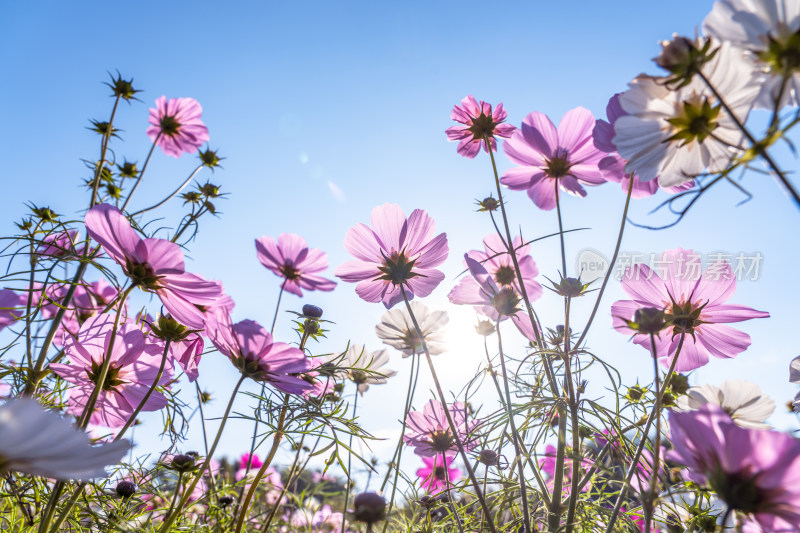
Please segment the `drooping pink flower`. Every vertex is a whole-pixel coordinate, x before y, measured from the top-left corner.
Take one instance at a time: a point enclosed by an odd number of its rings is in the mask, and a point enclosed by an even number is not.
[[[447,478],[452,483],[461,477],[462,473],[460,469],[453,467],[452,464],[455,460],[454,456],[445,455],[446,462],[443,466],[442,454],[438,454],[431,457],[422,457],[424,466],[416,471],[417,476],[421,482],[420,486],[429,492],[434,492],[446,487]],[[447,469],[446,476],[445,475],[445,468]]]
[[[201,120],[202,108],[194,98],[176,98],[167,100],[166,96],[160,96],[155,103],[156,107],[149,110],[150,115],[148,121],[150,125],[146,131],[147,135],[169,156],[179,157],[184,153],[194,153],[201,145],[209,140],[208,130]]]
[[[670,413],[670,441],[675,445],[668,458],[686,466],[689,478],[702,485],[709,485],[729,507],[751,517],[766,532],[795,532],[800,521],[800,441],[789,434],[767,430],[740,428],[719,406],[709,403],[694,411]]]
[[[439,454],[454,452],[458,449],[455,437],[452,432],[448,423],[444,408],[439,400],[431,399],[424,407],[422,411],[409,411],[407,418],[407,430],[403,438],[406,444],[414,447],[417,455],[429,457]],[[477,440],[473,434],[474,430],[478,424],[479,420],[467,420],[467,415],[464,404],[460,402],[455,402],[447,407],[457,432],[457,436],[465,450],[472,450],[477,444]]]
[[[142,239],[119,209],[107,204],[97,204],[86,215],[86,227],[89,235],[103,247],[108,255],[120,265],[134,284],[143,290],[156,293],[169,313],[184,325],[197,329],[204,328],[205,316],[201,307],[217,305],[222,297],[222,289],[219,283],[206,280],[197,275],[185,272],[183,253],[178,245],[167,240],[154,238]]]
[[[349,229],[344,242],[345,247],[356,259],[344,263],[336,269],[335,275],[346,282],[358,282],[355,293],[368,302],[383,302],[388,309],[404,299],[400,286],[404,286],[409,300],[417,296],[428,296],[444,278],[444,274],[434,268],[444,262],[448,254],[448,248],[446,234],[435,235],[435,223],[424,210],[415,209],[407,219],[399,205],[385,204],[373,209],[371,216],[371,228],[361,223]]]
[[[633,189],[631,194],[632,198],[643,198],[653,195],[660,188],[656,180],[643,181],[639,179],[638,175],[626,172],[625,167],[628,162],[619,155],[613,141],[615,135],[614,126],[617,119],[628,114],[622,107],[620,103],[620,97],[622,93],[617,93],[609,100],[606,110],[608,120],[597,119],[593,132],[594,145],[600,150],[608,154],[599,162],[598,166],[604,178],[611,182],[619,183],[626,194],[632,183]],[[695,186],[694,181],[692,180],[680,185],[671,187],[660,187],[665,191],[671,194],[689,190]]]
[[[633,334],[638,333],[629,327],[626,321],[631,320],[639,308],[650,307],[664,310],[669,321],[668,327],[661,331],[655,339],[657,356],[665,366],[669,366],[683,335],[684,341],[675,369],[678,373],[693,370],[708,363],[710,354],[718,358],[734,358],[751,344],[749,335],[724,324],[759,318],[769,317],[769,313],[743,306],[725,303],[733,296],[736,288],[736,279],[729,263],[722,260],[716,261],[701,273],[700,256],[692,251],[678,249],[663,252],[659,262],[661,273],[655,272],[645,264],[637,264],[627,269],[622,280],[622,287],[633,300],[620,300],[612,305],[613,327],[622,333]],[[650,336],[641,334],[634,336],[634,342],[651,350]]]
[[[533,111],[523,121],[521,128],[515,131],[511,138],[504,143],[504,151],[511,161],[519,166],[506,171],[500,181],[513,190],[526,190],[529,197],[541,209],[550,210],[556,207],[556,184],[563,191],[582,197],[587,196],[583,185],[600,185],[606,181],[597,165],[606,154],[595,147],[592,136],[596,120],[587,109],[579,107],[567,112],[561,120],[558,130],[546,115]]]
[[[311,290],[332,291],[337,283],[315,274],[328,268],[327,254],[318,249],[308,247],[304,238],[298,235],[285,233],[278,236],[277,243],[273,237],[263,236],[255,241],[258,260],[268,269],[278,276],[284,279],[283,288],[287,291],[298,296],[303,296],[302,289]]]
[[[67,308],[54,338],[54,345],[63,346],[67,338],[76,335],[82,323],[91,317],[101,312],[114,301],[118,294],[118,290],[103,279],[87,284],[81,284],[76,287],[70,304]],[[45,318],[53,318],[63,306],[64,299],[70,287],[66,284],[52,284],[45,287],[44,293],[48,303],[41,304],[42,314]],[[126,307],[123,307],[123,314],[127,314]]]
[[[470,273],[470,277],[464,277],[448,295],[449,300],[453,303],[463,305],[473,305],[480,313],[494,321],[502,321],[510,317],[517,328],[526,338],[532,341],[536,339],[533,328],[526,310],[522,309],[520,305],[522,298],[515,284],[499,285],[495,281],[495,277],[479,262],[465,253],[465,262]],[[541,286],[533,280],[523,277],[528,295],[532,299],[541,295]]]
[[[507,117],[507,113],[500,102],[493,110],[491,104],[482,101],[478,101],[470,94],[462,100],[461,105],[455,105],[451,113],[451,119],[463,125],[450,127],[445,131],[449,141],[460,141],[457,148],[457,152],[464,157],[473,158],[477,155],[481,148],[488,153],[487,137],[492,150],[497,151],[496,137],[507,138],[511,136],[516,129],[513,125],[503,123]]]
[[[0,330],[12,324],[25,314],[25,307],[27,303],[27,295],[21,295],[10,289],[0,289]]]
[[[77,237],[78,233],[77,230],[71,230],[52,233],[49,233],[42,238],[40,246],[37,249],[36,253],[41,256],[63,257],[69,255],[79,255],[83,252],[83,248],[76,250]]]
[[[295,374],[307,372],[311,367],[311,362],[302,351],[287,344],[273,341],[272,335],[257,323],[251,320],[244,320],[232,325],[230,315],[219,313],[208,321],[207,333],[210,340],[219,351],[229,358],[234,365],[245,375],[257,381],[265,381],[277,389],[290,394],[300,394],[314,386]]]
[[[184,372],[190,382],[194,382],[199,376],[199,365],[204,348],[204,340],[197,332],[184,332],[185,338],[171,340],[168,353],[168,361],[173,369],[176,362]],[[139,315],[138,320],[149,333],[149,339],[160,347],[162,354],[166,347],[165,340],[158,336],[153,329],[154,325],[158,331],[159,326],[169,326],[169,323],[175,321],[168,315],[164,315],[155,322],[149,314]]]
[[[77,416],[82,413],[91,394],[97,386],[101,387],[90,422],[112,428],[117,428],[124,425],[152,386],[158,373],[161,361],[161,351],[158,345],[146,342],[144,334],[135,324],[128,322],[122,323],[117,330],[106,378],[103,384],[97,383],[102,365],[108,351],[115,319],[112,314],[102,314],[90,318],[84,322],[75,338],[68,338],[64,350],[69,364],[51,364],[50,368],[64,380],[75,386],[69,390],[68,412]],[[143,407],[142,411],[156,411],[167,405],[167,398],[156,389]],[[169,369],[165,369],[158,383],[163,386],[171,380]]]

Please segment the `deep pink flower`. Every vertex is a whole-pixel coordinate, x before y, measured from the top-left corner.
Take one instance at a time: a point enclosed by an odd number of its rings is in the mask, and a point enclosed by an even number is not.
[[[25,308],[27,304],[27,295],[21,295],[10,289],[0,289],[0,330],[12,324],[25,314]]]
[[[741,428],[717,405],[709,403],[696,410],[670,413],[670,440],[675,447],[667,457],[686,466],[688,477],[700,484],[710,486],[728,506],[751,517],[766,532],[795,532],[800,521],[800,441],[789,434],[766,430]]]
[[[606,109],[608,121],[600,119],[597,120],[593,131],[594,144],[600,150],[608,154],[598,164],[600,171],[606,180],[620,184],[626,194],[631,183],[633,184],[633,190],[631,194],[632,198],[644,198],[654,194],[660,188],[656,179],[645,181],[639,179],[638,175],[632,175],[624,171],[627,161],[619,155],[613,141],[615,135],[614,126],[617,119],[628,114],[622,107],[620,103],[620,97],[622,93],[616,93],[609,101]],[[693,180],[678,186],[670,187],[660,187],[665,191],[672,194],[688,190],[695,186]]]
[[[271,334],[260,325],[252,320],[244,320],[232,325],[229,314],[219,313],[208,321],[207,333],[210,340],[219,351],[229,358],[234,365],[245,375],[257,381],[266,381],[277,389],[290,394],[300,394],[314,386],[294,374],[300,374],[308,371],[311,367],[311,362],[302,351],[287,344],[274,342]]]
[[[183,253],[178,245],[167,240],[154,238],[142,239],[119,209],[107,204],[99,204],[90,209],[85,218],[87,231],[92,238],[102,245],[108,255],[121,265],[126,274],[135,285],[148,292],[155,292],[160,298],[164,306],[175,319],[190,328],[203,329],[205,321],[205,316],[201,307],[217,305],[222,297],[222,289],[220,283],[208,281],[197,275],[185,272]]]
[[[447,464],[443,465],[442,455],[438,454],[431,457],[422,457],[424,466],[416,471],[416,475],[421,481],[421,487],[430,493],[446,487],[445,468],[447,468],[447,478],[452,483],[461,477],[462,473],[460,469],[451,466],[456,457],[445,455]]]
[[[344,242],[345,247],[356,259],[344,263],[336,269],[335,275],[346,282],[358,282],[355,293],[368,302],[383,302],[388,309],[404,299],[400,287],[404,285],[409,301],[416,296],[428,296],[444,278],[444,273],[433,268],[444,262],[448,253],[447,237],[444,233],[435,236],[435,224],[425,211],[417,209],[407,219],[399,206],[392,204],[384,204],[373,209],[371,216],[371,228],[361,223],[349,229]]]
[[[724,324],[752,319],[769,317],[769,313],[738,305],[724,303],[735,294],[736,280],[729,263],[721,260],[711,265],[701,274],[699,259],[699,254],[679,248],[662,253],[659,263],[661,274],[654,272],[646,265],[638,264],[627,269],[622,280],[622,287],[633,300],[620,300],[612,305],[613,327],[622,333],[633,334],[638,333],[629,327],[626,321],[632,320],[637,310],[646,307],[663,309],[672,323],[656,336],[657,355],[665,366],[669,366],[683,333],[685,338],[675,370],[682,373],[708,364],[710,354],[718,358],[732,358],[745,350],[752,342],[747,334]],[[652,349],[649,335],[637,334],[633,341],[648,349]]]
[[[478,101],[470,94],[462,100],[461,105],[455,105],[451,113],[451,119],[464,125],[462,126],[452,126],[445,131],[449,141],[460,141],[456,151],[461,155],[468,158],[474,158],[483,146],[484,151],[488,153],[489,149],[486,142],[487,137],[493,151],[497,151],[496,137],[509,138],[516,129],[513,125],[501,123],[507,118],[507,113],[503,108],[502,102],[498,104],[493,111],[491,104],[482,101]]]
[[[258,260],[268,269],[278,276],[284,278],[283,288],[287,291],[298,296],[303,296],[302,289],[311,290],[332,291],[337,283],[315,274],[328,268],[327,254],[318,249],[308,247],[304,238],[298,235],[285,233],[278,236],[277,244],[274,238],[263,236],[255,241]]]
[[[511,161],[519,166],[504,172],[501,182],[513,190],[527,190],[527,194],[540,209],[550,210],[556,206],[555,190],[556,182],[562,191],[582,197],[587,195],[582,185],[600,185],[606,181],[598,167],[598,163],[606,154],[595,147],[592,136],[596,120],[587,109],[580,107],[566,112],[557,129],[547,116],[538,112],[532,112],[523,121],[522,125],[504,145],[504,151]]]
[[[522,309],[520,305],[522,298],[516,286],[512,284],[500,285],[495,282],[496,276],[491,274],[484,266],[469,255],[465,253],[465,262],[471,276],[463,278],[447,296],[452,303],[463,305],[474,305],[479,312],[494,321],[502,321],[510,317],[517,328],[529,340],[536,340],[533,328],[526,310]],[[540,296],[542,290],[540,285],[522,274],[529,297],[533,300]]]
[[[119,326],[110,356],[110,362],[106,379],[99,394],[90,422],[111,428],[117,428],[124,425],[152,386],[161,363],[161,350],[158,345],[147,343],[143,332],[134,323],[126,322]],[[51,364],[50,368],[64,380],[74,385],[69,391],[68,412],[77,416],[82,413],[95,387],[110,341],[115,318],[111,313],[91,317],[83,323],[76,338],[68,337],[64,350],[69,364]],[[144,405],[143,411],[156,411],[167,405],[166,397],[156,389]],[[170,370],[166,368],[158,383],[165,386],[171,379]]]
[[[257,471],[263,464],[259,456],[254,454],[244,453],[241,457],[235,475],[236,481],[239,481],[245,477],[249,472],[254,470]]]
[[[202,108],[194,98],[176,98],[167,100],[166,96],[160,96],[155,103],[156,107],[149,110],[150,115],[148,122],[152,125],[145,131],[151,140],[157,143],[168,156],[179,157],[184,153],[194,153],[201,145],[209,140],[208,130],[201,120]]]
[[[457,447],[456,441],[450,429],[443,406],[439,401],[432,399],[424,406],[423,411],[409,411],[407,418],[407,431],[403,437],[406,444],[415,447],[415,454],[430,457],[456,451]],[[475,420],[467,420],[467,415],[464,404],[460,402],[454,402],[448,409],[458,433],[458,438],[461,442],[465,450],[471,450],[478,444],[473,432],[479,421]]]

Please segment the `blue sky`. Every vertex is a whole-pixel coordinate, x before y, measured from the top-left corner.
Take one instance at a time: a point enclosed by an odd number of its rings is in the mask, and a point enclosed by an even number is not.
[[[262,235],[296,232],[329,254],[331,269],[349,258],[341,243],[349,226],[367,221],[372,207],[387,202],[428,210],[448,236],[451,254],[443,269],[449,277],[426,302],[430,307],[447,308],[453,323],[453,349],[436,361],[454,391],[479,367],[482,354],[467,337],[475,313],[448,305],[446,296],[460,271],[462,253],[478,247],[492,228],[487,216],[474,212],[474,200],[493,192],[488,158],[462,159],[444,137],[451,107],[467,94],[507,107],[510,122],[517,124],[532,110],[548,113],[556,124],[565,111],[580,105],[602,118],[608,98],[641,71],[657,73],[650,59],[658,53],[658,42],[675,32],[692,35],[712,5],[708,0],[664,2],[506,2],[496,5],[474,2],[337,3],[319,2],[264,3],[160,2],[4,3],[0,8],[0,145],[3,151],[0,230],[11,233],[27,201],[79,218],[89,198],[80,183],[87,175],[80,158],[97,158],[98,140],[86,127],[90,118],[106,120],[112,102],[103,83],[115,69],[134,81],[142,101],[122,106],[117,119],[123,140],[114,145],[118,158],[142,162],[150,144],[145,132],[148,108],[159,95],[194,97],[202,104],[213,147],[224,157],[224,169],[198,177],[219,184],[229,197],[218,204],[222,216],[206,220],[190,250],[188,269],[221,281],[237,303],[235,317],[270,324],[280,282],[256,261],[253,240]],[[796,328],[797,212],[770,177],[751,173],[742,183],[754,196],[741,206],[742,194],[724,183],[712,190],[676,228],[657,232],[629,227],[621,249],[646,254],[680,246],[705,252],[762,253],[761,279],[741,282],[733,302],[769,311],[773,317],[741,325],[753,338],[753,346],[734,361],[716,361],[692,374],[692,383],[718,383],[727,378],[749,378],[771,392],[778,406],[775,424],[785,427],[795,422],[782,408],[797,388],[787,382],[789,360],[798,353],[791,334]],[[299,309],[304,302],[318,304],[336,325],[318,352],[341,351],[349,340],[380,348],[372,329],[385,309],[358,299],[351,285],[341,283],[334,293],[284,297],[284,309]],[[620,189],[612,184],[590,189],[587,199],[565,199],[565,226],[592,228],[566,237],[570,265],[584,247],[612,252],[624,198]],[[620,369],[627,383],[650,380],[650,363],[644,351],[611,329],[608,307],[624,293],[612,280],[591,335],[590,347]],[[371,391],[360,414],[366,427],[380,436],[395,435],[409,362],[396,355],[397,378]],[[157,151],[133,206],[140,209],[170,191],[188,175],[196,161],[189,155],[174,160]],[[506,193],[512,225],[530,239],[557,230],[555,213],[538,211],[523,193]],[[236,379],[236,370],[216,353],[201,364],[200,385],[215,392],[218,410]],[[561,264],[555,239],[534,246],[532,253],[542,273],[553,278]],[[668,219],[649,213],[663,197],[634,202],[630,218],[649,225]],[[222,453],[239,454],[247,425],[234,423],[222,443]],[[561,323],[559,301],[546,295],[537,306],[549,327]],[[135,435],[145,448],[156,449],[156,422],[148,421]],[[283,313],[275,331],[279,340],[293,341],[288,314]],[[165,226],[174,225],[181,214],[177,202],[159,212]],[[416,406],[425,403],[430,381],[421,381]],[[592,302],[576,302],[575,314],[586,317]],[[797,161],[781,152],[783,166],[793,169]],[[243,397],[236,407],[246,413],[249,399]],[[200,447],[195,430],[187,448]],[[410,472],[418,466],[413,457],[406,465]],[[511,164],[500,154],[501,171]]]

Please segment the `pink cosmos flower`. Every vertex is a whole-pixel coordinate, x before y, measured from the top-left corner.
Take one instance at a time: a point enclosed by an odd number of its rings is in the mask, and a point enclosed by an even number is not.
[[[25,314],[25,307],[27,304],[27,295],[21,295],[10,289],[0,289],[0,330],[12,324]]]
[[[514,284],[500,285],[495,282],[496,276],[491,274],[484,266],[469,255],[465,253],[465,262],[472,277],[462,279],[459,283],[447,296],[452,303],[463,305],[474,305],[479,312],[494,321],[502,321],[510,317],[519,331],[529,340],[537,340],[527,312],[519,307],[522,297]],[[529,296],[532,300],[541,296],[542,289],[540,285],[523,274],[523,278]],[[506,274],[501,271],[501,278]]]
[[[150,116],[148,120],[151,125],[145,132],[168,156],[179,157],[185,152],[190,153],[195,152],[201,145],[209,140],[208,130],[201,120],[202,108],[194,98],[177,98],[167,100],[166,96],[160,96],[155,103],[156,107],[149,110]]]
[[[147,393],[157,376],[161,361],[161,351],[159,345],[147,343],[143,333],[134,323],[126,322],[119,326],[111,353],[108,371],[89,422],[111,428],[117,428],[124,425]],[[91,394],[98,385],[99,374],[107,351],[114,325],[115,317],[109,314],[93,316],[84,322],[75,338],[68,338],[64,350],[69,364],[51,364],[50,368],[64,380],[75,386],[70,389],[67,412],[77,416],[82,413]],[[154,411],[163,408],[167,403],[166,397],[156,389],[141,410]],[[163,386],[171,380],[171,374],[166,368],[158,383]]]
[[[435,455],[432,457],[422,457],[424,466],[416,471],[416,475],[421,481],[421,487],[430,492],[434,492],[446,487],[446,480],[448,479],[452,483],[461,477],[462,473],[460,469],[451,466],[456,457],[444,455],[447,463],[443,465],[442,455]],[[445,468],[447,468],[447,478],[445,476]]]
[[[245,477],[249,471],[253,470],[257,471],[263,464],[259,456],[254,454],[245,453],[241,456],[235,476],[236,481],[239,481]]]
[[[221,285],[185,271],[182,251],[178,245],[167,240],[154,238],[142,239],[119,209],[107,204],[98,204],[88,211],[85,218],[87,231],[94,240],[101,244],[109,256],[117,262],[135,285],[148,292],[155,292],[160,298],[164,306],[175,319],[187,326],[197,329],[204,328],[205,316],[200,306],[216,306],[222,296]]]
[[[328,266],[327,255],[318,249],[308,247],[304,238],[298,235],[285,233],[278,236],[277,244],[274,238],[263,236],[255,241],[258,260],[268,269],[278,276],[284,278],[283,287],[287,292],[303,297],[302,289],[311,290],[332,291],[337,283],[315,274],[326,270]]]
[[[745,350],[752,342],[747,334],[724,324],[752,319],[769,317],[769,313],[758,311],[748,307],[724,303],[732,297],[736,287],[736,279],[728,262],[722,260],[716,261],[701,274],[700,256],[692,251],[679,248],[662,253],[659,263],[662,273],[653,272],[647,265],[638,264],[626,269],[621,286],[633,300],[620,300],[612,305],[613,327],[622,333],[633,334],[638,333],[629,327],[626,321],[633,318],[637,310],[646,307],[663,309],[669,322],[668,327],[660,332],[656,338],[657,355],[664,366],[669,366],[680,342],[680,337],[685,334],[684,343],[675,368],[677,372],[686,372],[708,364],[710,354],[718,358],[732,358]],[[650,350],[651,344],[649,335],[634,335],[634,342]]]
[[[41,243],[36,252],[39,256],[64,257],[68,255],[80,255],[84,252],[84,247],[76,248],[78,233],[76,230],[65,231],[47,234],[42,238]]]
[[[383,302],[388,309],[404,299],[400,287],[404,285],[409,301],[416,296],[428,296],[444,278],[444,273],[433,268],[443,263],[448,254],[447,235],[443,233],[435,236],[435,224],[425,211],[417,209],[407,218],[399,206],[392,204],[384,204],[373,209],[371,216],[371,228],[361,223],[349,229],[344,242],[345,247],[356,259],[344,263],[336,269],[335,275],[346,282],[358,282],[355,293],[368,302]]]
[[[767,430],[740,428],[719,406],[709,403],[694,411],[670,413],[670,440],[675,447],[667,457],[686,466],[689,478],[703,485],[709,485],[729,507],[747,515],[766,532],[794,532],[800,522],[800,442],[789,434]]]
[[[545,483],[552,493],[555,481],[555,474],[557,458],[557,450],[555,446],[548,444],[545,449],[544,456],[539,461],[540,468],[547,476]],[[573,468],[569,450],[566,457],[563,473],[562,490],[563,497],[568,497],[571,491],[572,473]],[[581,458],[581,475],[583,475],[593,466],[593,461],[587,457]],[[581,492],[586,492],[590,490],[588,483],[581,490]]]
[[[595,148],[592,135],[596,120],[587,109],[579,107],[566,112],[557,129],[547,116],[538,112],[532,112],[523,121],[522,125],[504,145],[504,151],[511,161],[519,166],[504,172],[501,182],[513,190],[527,190],[527,194],[540,209],[550,210],[556,207],[555,185],[559,186],[561,190],[585,198],[586,192],[582,185],[600,185],[606,181],[597,165],[606,154]]]
[[[91,317],[103,311],[108,305],[114,301],[118,294],[118,290],[109,284],[103,279],[84,285],[77,285],[71,303],[64,315],[53,342],[58,346],[63,346],[68,337],[76,335],[82,323]],[[45,296],[48,301],[41,306],[43,317],[52,319],[63,305],[63,300],[70,287],[65,284],[50,284],[45,289]],[[127,309],[123,308],[124,315]]]
[[[177,363],[184,372],[190,382],[194,382],[199,376],[199,365],[204,348],[204,339],[197,333],[188,333],[182,340],[172,340],[169,345],[168,360],[171,368],[174,368],[174,363]],[[149,334],[148,339],[155,344],[159,345],[162,355],[166,345],[164,340],[155,335],[151,326],[153,324],[159,324],[149,314],[139,315],[137,320]],[[161,318],[169,319],[168,314]]]
[[[451,113],[451,119],[463,125],[450,127],[445,131],[449,141],[460,141],[457,148],[457,152],[464,157],[473,158],[477,155],[481,148],[488,154],[487,137],[493,151],[497,151],[496,137],[507,138],[511,136],[516,129],[513,125],[501,123],[507,118],[507,113],[500,102],[493,111],[491,105],[483,101],[478,101],[470,94],[462,100],[461,105],[455,105]]]
[[[643,181],[639,179],[638,175],[631,175],[624,170],[628,162],[619,155],[613,141],[615,135],[614,128],[617,119],[628,114],[622,107],[620,103],[620,97],[622,93],[617,93],[609,100],[606,110],[608,121],[598,119],[593,130],[594,145],[600,150],[608,154],[599,162],[598,166],[605,179],[611,182],[620,183],[623,190],[626,194],[632,182],[633,189],[631,196],[635,198],[643,198],[653,195],[660,188],[656,180]],[[660,187],[671,194],[689,190],[695,186],[694,181],[692,180],[686,183],[672,187]]]
[[[277,389],[290,394],[300,394],[314,386],[295,374],[307,372],[311,367],[311,362],[302,351],[287,344],[274,342],[272,336],[259,324],[251,320],[243,320],[233,325],[228,314],[219,313],[208,321],[207,333],[211,341],[218,350],[230,359],[233,364],[245,375],[257,381],[266,381]]]
[[[457,447],[456,441],[450,429],[443,406],[438,400],[431,399],[424,407],[422,412],[418,411],[409,411],[407,418],[407,431],[403,438],[406,444],[414,447],[417,455],[430,457],[456,451]],[[479,422],[478,420],[467,421],[467,415],[464,404],[460,402],[454,402],[448,409],[458,432],[457,436],[466,451],[471,450],[477,445],[477,441],[472,434]]]

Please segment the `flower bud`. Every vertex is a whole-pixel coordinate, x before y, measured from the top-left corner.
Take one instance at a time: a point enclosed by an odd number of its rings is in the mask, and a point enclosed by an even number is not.
[[[320,307],[313,305],[309,304],[305,304],[302,308],[302,314],[307,317],[312,318],[319,318],[323,315],[323,311]]]
[[[518,305],[521,300],[514,289],[509,287],[504,287],[491,298],[491,304],[500,316],[512,316],[519,310]]]
[[[670,377],[669,383],[670,391],[674,394],[678,395],[682,395],[686,394],[690,387],[688,383],[688,377],[682,374],[676,373]]]
[[[661,309],[650,307],[645,307],[637,310],[634,315],[634,320],[628,323],[630,328],[644,334],[656,334],[662,330],[666,324],[666,318],[665,313]]]
[[[500,205],[499,201],[491,196],[482,199],[484,200],[477,201],[477,205],[479,206],[478,212],[491,212],[495,211],[499,209]]]
[[[358,521],[364,522],[370,525],[385,518],[386,507],[386,503],[383,497],[375,493],[361,493],[354,498],[354,518]]]
[[[217,499],[219,503],[222,507],[226,507],[233,503],[234,499],[232,496],[222,496]]]
[[[191,333],[195,332],[195,330],[190,330],[169,315],[162,315],[158,317],[156,324],[151,324],[150,328],[154,335],[162,340],[177,341],[185,340]]]
[[[200,159],[203,166],[213,169],[218,166],[222,158],[218,157],[217,151],[212,150],[207,148],[205,151],[199,151],[198,154]]]
[[[674,75],[666,83],[677,83],[679,88],[687,85],[695,74],[699,72],[704,64],[714,57],[718,49],[711,51],[711,41],[698,39],[694,41],[685,37],[674,34],[672,41],[661,41],[662,48],[661,53],[653,60],[662,68]]]
[[[566,277],[562,277],[558,283],[554,283],[552,290],[558,294],[565,297],[573,298],[581,296],[584,294],[589,284],[585,284],[578,278]]]
[[[495,332],[495,326],[491,321],[487,320],[480,320],[475,328],[479,335],[487,337]]]
[[[120,481],[117,485],[115,489],[116,493],[122,498],[129,498],[134,495],[137,491],[137,487],[135,483],[131,481]]]
[[[192,455],[186,454],[178,454],[173,457],[171,463],[172,467],[179,472],[187,472],[193,469],[195,463],[195,459]]]
[[[479,454],[478,460],[485,465],[490,466],[496,466],[499,462],[499,455],[494,450],[488,449],[483,449]]]
[[[129,101],[135,99],[135,94],[142,91],[133,88],[132,83],[133,80],[124,80],[118,72],[116,78],[111,75],[111,82],[106,82],[105,84],[112,89],[112,96]]]

